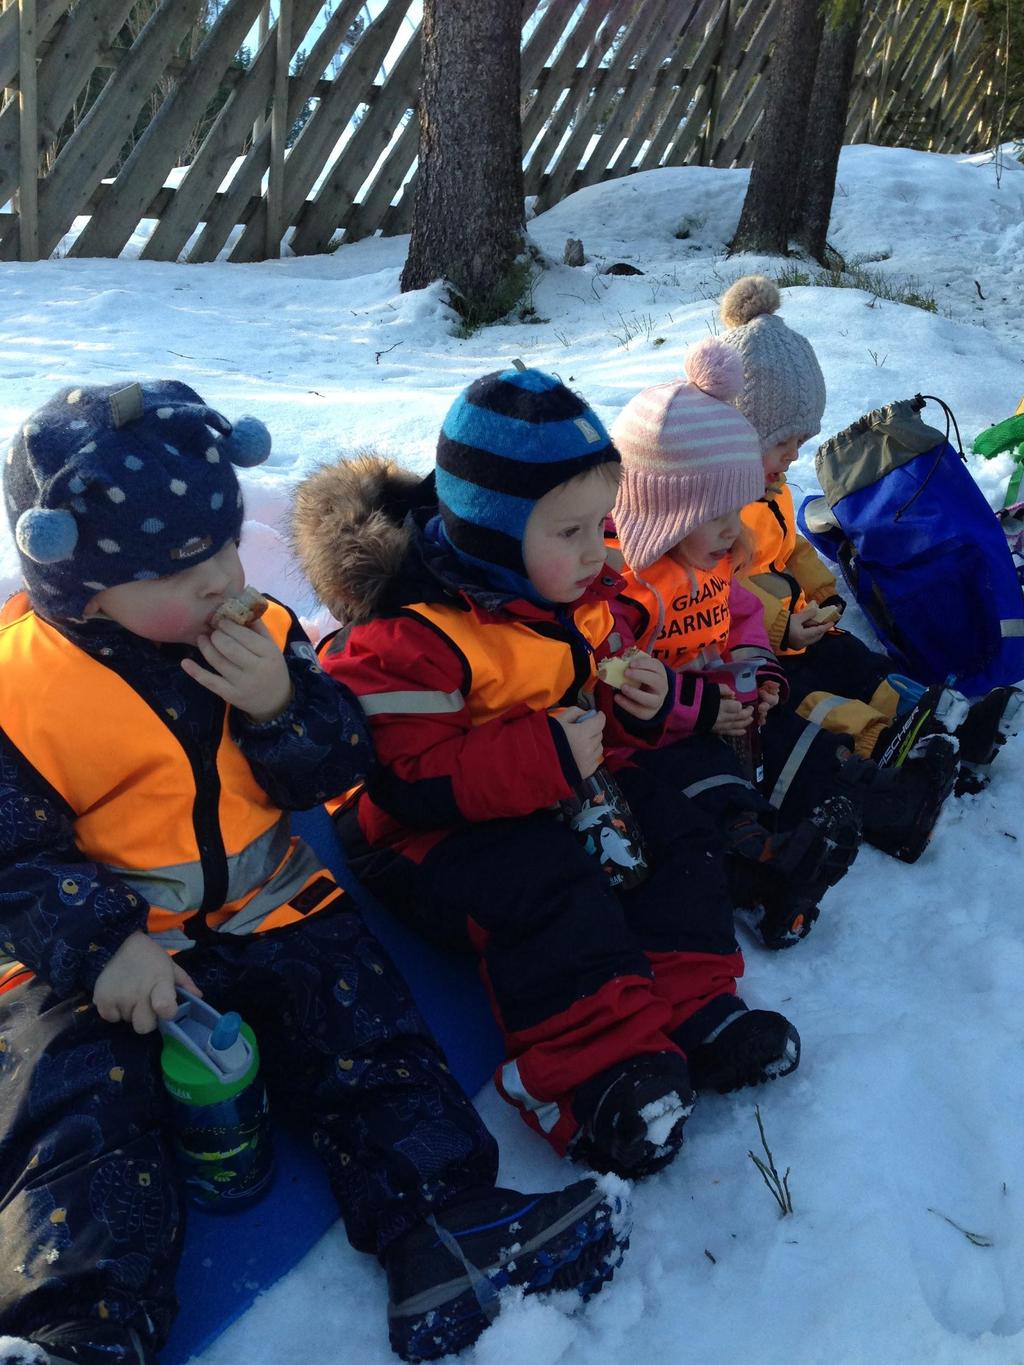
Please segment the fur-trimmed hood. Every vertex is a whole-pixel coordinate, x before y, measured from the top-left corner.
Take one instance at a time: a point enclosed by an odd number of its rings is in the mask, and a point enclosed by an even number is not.
[[[467,599],[488,612],[506,612],[526,620],[567,613],[566,608],[520,598],[489,583],[435,533],[440,524],[433,473],[423,478],[399,467],[392,459],[373,454],[365,454],[320,468],[297,487],[293,512],[293,545],[300,564],[321,601],[344,626],[359,625],[415,602]],[[580,600],[612,597],[623,585],[614,562]]]
[[[347,624],[363,623],[378,614],[390,586],[398,579],[414,534],[409,513],[418,507],[431,507],[435,502],[432,475],[424,478],[400,467],[388,457],[368,453],[319,468],[296,489],[292,523],[293,543],[300,564],[318,596],[337,619]]]

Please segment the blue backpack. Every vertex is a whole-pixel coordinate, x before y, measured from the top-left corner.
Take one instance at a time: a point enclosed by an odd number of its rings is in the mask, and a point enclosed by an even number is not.
[[[952,683],[969,696],[978,696],[996,685],[1012,685],[1024,678],[1024,597],[1003,529],[968,470],[962,450],[954,450],[948,440],[951,423],[961,444],[954,416],[943,402],[946,433],[927,426],[919,416],[926,399],[920,395],[869,413],[820,446],[815,467],[823,495],[806,498],[797,513],[800,529],[818,552],[839,564],[846,582],[887,650],[903,671],[922,683]]]

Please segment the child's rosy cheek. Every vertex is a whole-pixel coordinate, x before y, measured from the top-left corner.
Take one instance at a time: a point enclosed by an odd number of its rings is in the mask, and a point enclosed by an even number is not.
[[[149,612],[143,624],[147,634],[154,638],[172,640],[178,636],[193,629],[195,625],[196,613],[184,605],[174,604],[166,604],[155,608]]]

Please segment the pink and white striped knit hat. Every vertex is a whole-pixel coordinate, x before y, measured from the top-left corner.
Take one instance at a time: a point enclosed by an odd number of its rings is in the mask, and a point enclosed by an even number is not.
[[[687,381],[674,381],[651,386],[631,399],[611,427],[611,436],[622,457],[623,474],[613,515],[624,558],[631,567],[640,571],[656,561],[695,528],[760,498],[765,493],[760,441],[752,425],[731,405],[743,386],[743,364],[736,350],[711,337],[690,348],[683,359]]]

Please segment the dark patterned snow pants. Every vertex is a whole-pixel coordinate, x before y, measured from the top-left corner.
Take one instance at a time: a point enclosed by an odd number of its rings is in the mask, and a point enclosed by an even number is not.
[[[127,1024],[106,1025],[84,995],[60,1000],[37,978],[0,995],[0,1332],[21,1336],[96,1318],[134,1328],[151,1349],[160,1349],[177,1309],[174,1280],[183,1234],[182,1193],[169,1139],[158,1035],[137,1036]],[[257,1032],[272,1109],[302,1124],[313,1135],[354,1247],[377,1253],[461,1189],[493,1183],[497,1167],[496,1144],[448,1071],[402,980],[358,914],[333,910],[283,930],[246,938],[221,938],[188,951],[179,958],[216,1009],[237,1009]]]

